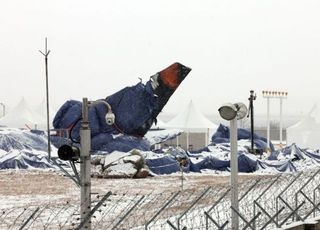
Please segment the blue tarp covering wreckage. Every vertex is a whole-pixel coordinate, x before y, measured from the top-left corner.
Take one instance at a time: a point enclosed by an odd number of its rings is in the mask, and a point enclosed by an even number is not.
[[[216,132],[212,137],[212,139],[211,139],[213,143],[226,143],[230,142],[230,132],[229,127],[220,124]],[[254,133],[253,138],[254,144],[256,149],[260,150],[260,152],[266,151],[268,146],[267,143],[267,139],[258,135]],[[251,137],[251,132],[247,130],[242,128],[238,128],[238,140],[246,139],[250,139]],[[273,145],[270,141],[270,147],[272,153],[275,150]]]
[[[151,171],[156,174],[169,174],[182,170],[186,172],[200,172],[204,170],[211,170],[228,171],[230,167],[229,128],[221,124],[212,138],[212,144],[198,151],[186,152],[179,148],[172,148],[163,152],[156,153],[150,151],[150,142],[144,136],[156,120],[159,113],[180,84],[192,69],[178,63],[174,64],[150,77],[149,81],[145,85],[141,82],[131,87],[127,87],[104,99],[111,107],[112,111],[115,115],[115,123],[111,125],[106,124],[105,117],[110,108],[101,103],[90,106],[89,113],[89,119],[92,139],[91,144],[93,152],[108,154],[113,151],[128,152],[134,149],[141,150],[145,157],[146,163]],[[43,132],[32,132],[24,130],[12,130],[0,128],[0,169],[17,168],[48,168],[53,167],[46,154],[47,148],[46,137]],[[272,169],[277,172],[289,172],[297,170],[294,162],[308,160],[320,164],[320,154],[316,151],[308,151],[300,149],[295,144],[275,152],[272,143],[270,143],[272,153],[265,161],[243,149],[239,150],[238,155],[239,172],[253,172],[263,169]],[[71,100],[61,106],[53,121],[54,128],[67,130],[72,140],[76,143],[80,141],[79,131],[81,123],[82,102]],[[255,148],[265,152],[267,148],[267,139],[254,134]],[[238,129],[238,140],[250,140],[250,131],[243,129]],[[51,136],[57,147],[70,141],[57,136]]]
[[[158,115],[176,89],[189,73],[191,69],[179,63],[174,63],[165,69],[150,77],[150,80],[145,84],[140,82],[134,86],[125,88],[110,96],[105,99],[110,105],[113,113],[115,114],[115,123],[111,125],[107,124],[105,119],[108,109],[103,103],[91,106],[89,110],[89,118],[92,140],[92,150],[106,151],[111,152],[115,150],[126,152],[134,148],[145,151],[150,149],[150,146],[146,140],[142,138],[150,128],[155,121]],[[79,142],[80,137],[79,134],[81,120],[82,102],[70,100],[66,102],[59,110],[54,118],[53,125],[55,129],[68,129],[73,140]]]

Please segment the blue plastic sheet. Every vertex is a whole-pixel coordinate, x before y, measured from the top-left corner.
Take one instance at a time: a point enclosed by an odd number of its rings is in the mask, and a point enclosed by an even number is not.
[[[303,150],[294,144],[291,145],[286,147],[280,150],[279,150],[272,152],[268,158],[268,160],[282,160],[278,158],[280,157],[279,156],[289,159],[294,160],[302,160],[306,158],[306,151]],[[313,157],[310,155],[309,153],[310,157]]]
[[[293,164],[291,160],[273,161],[262,161],[258,160],[257,162],[258,166],[259,167],[263,169],[272,168],[273,168],[280,172],[293,172],[297,171],[296,167]]]
[[[223,143],[230,142],[230,132],[229,127],[220,124],[216,132],[212,137],[212,142],[215,143]],[[257,149],[259,150],[266,151],[268,146],[267,145],[267,139],[258,135],[254,133],[253,138],[254,136],[254,143]],[[245,139],[251,139],[251,131],[245,130],[247,129],[238,128],[238,140]],[[272,143],[270,141],[270,148],[272,152],[274,151],[274,147]]]
[[[150,128],[156,118],[171,96],[190,71],[191,69],[179,63],[175,63],[154,75],[150,79],[146,84],[140,82],[133,86],[127,87],[104,99],[110,105],[115,117],[115,123],[111,125],[107,124],[105,119],[107,112],[111,112],[104,103],[100,103],[90,106],[88,114],[92,140],[92,150],[97,151],[106,151],[110,152],[114,150],[123,151],[128,151],[135,148],[142,150],[146,150],[150,149],[150,145],[148,146],[146,141],[142,138]],[[71,130],[70,136],[74,142],[80,142],[80,136],[79,131],[81,122],[82,102],[71,100],[64,103],[55,116],[53,123],[54,129],[66,129]],[[114,134],[122,134],[133,138],[114,138]]]

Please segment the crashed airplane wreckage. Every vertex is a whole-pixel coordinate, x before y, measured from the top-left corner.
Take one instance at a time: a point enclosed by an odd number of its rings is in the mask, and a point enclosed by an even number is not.
[[[191,70],[191,69],[179,63],[174,63],[165,69],[150,77],[150,80],[144,84],[140,82],[134,86],[127,87],[104,99],[110,106],[109,110],[102,102],[89,107],[89,118],[91,133],[91,147],[93,151],[104,151],[111,152],[116,150],[126,152],[133,149],[137,149],[145,151],[150,150],[150,143],[143,137],[148,131],[154,122],[156,122],[157,117],[172,95]],[[80,137],[79,133],[82,119],[82,102],[71,100],[64,103],[55,116],[53,123],[54,129],[64,129],[68,130],[70,139],[75,143],[80,142]],[[105,117],[108,112],[115,114],[115,122],[111,125],[107,125]]]

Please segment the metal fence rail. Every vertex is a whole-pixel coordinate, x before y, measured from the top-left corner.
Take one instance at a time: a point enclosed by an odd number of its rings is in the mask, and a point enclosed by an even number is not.
[[[212,229],[231,229],[231,219],[230,186],[223,186],[219,185],[202,188],[188,189],[164,193],[137,194],[110,192],[93,197],[92,209],[90,213],[92,229],[108,229],[161,230]],[[273,177],[266,177],[258,179],[247,180],[239,185],[239,210],[235,210],[239,217],[239,229],[274,229],[296,221],[304,221],[311,217],[320,216],[320,168],[298,173],[290,173],[280,174]],[[30,206],[7,209],[0,209],[0,229],[80,229],[85,220],[80,220],[80,205],[75,201],[59,204],[48,204],[44,207]]]

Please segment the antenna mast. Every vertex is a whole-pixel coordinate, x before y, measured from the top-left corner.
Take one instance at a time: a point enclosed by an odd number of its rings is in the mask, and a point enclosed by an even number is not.
[[[46,98],[47,116],[47,127],[48,145],[48,152],[49,162],[51,159],[51,145],[50,134],[49,117],[49,95],[48,78],[48,56],[50,52],[50,50],[47,50],[47,38],[45,38],[45,52],[39,51],[45,58],[45,66],[46,84]]]

